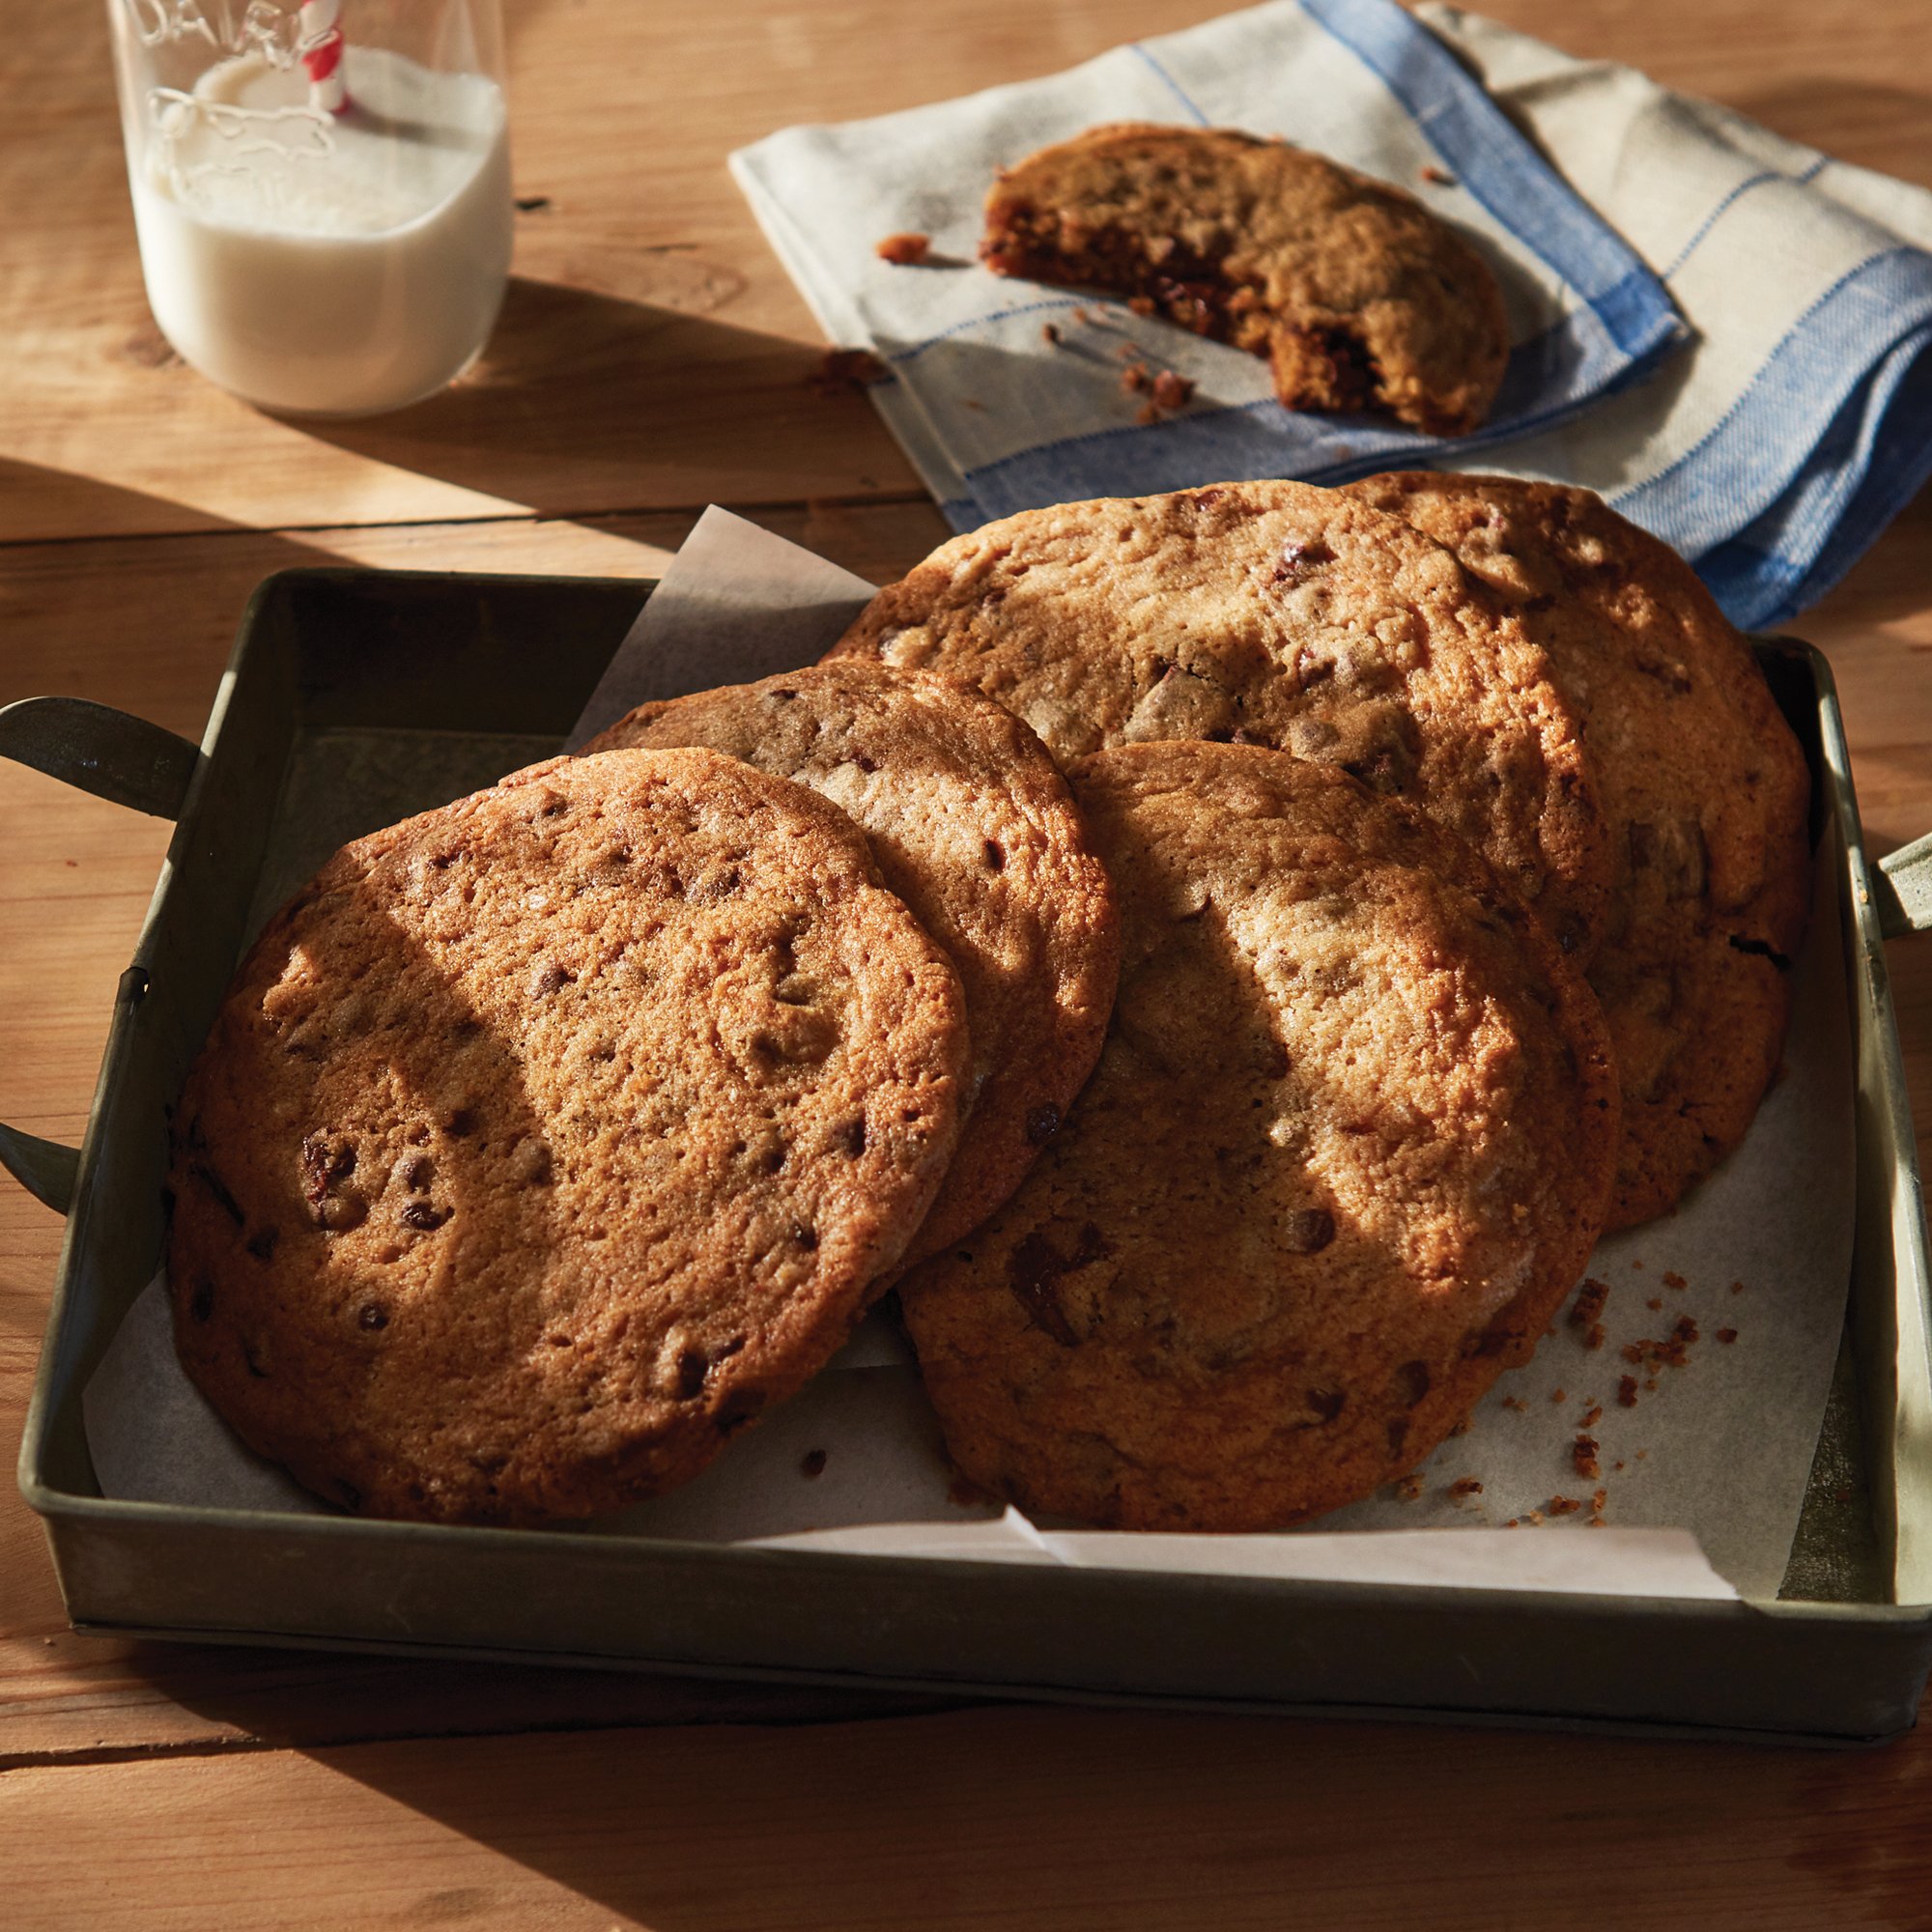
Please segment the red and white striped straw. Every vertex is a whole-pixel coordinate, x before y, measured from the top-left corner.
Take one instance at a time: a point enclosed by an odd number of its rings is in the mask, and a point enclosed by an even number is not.
[[[350,106],[345,80],[341,68],[345,42],[338,24],[342,0],[304,0],[298,14],[302,63],[309,76],[311,107],[338,115]]]

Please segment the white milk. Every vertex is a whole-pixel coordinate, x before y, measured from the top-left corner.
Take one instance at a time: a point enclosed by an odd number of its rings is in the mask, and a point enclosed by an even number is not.
[[[512,246],[509,166],[502,95],[488,78],[431,71],[397,54],[350,45],[343,62],[352,107],[339,117],[309,109],[306,76],[249,54],[213,67],[189,94],[151,94],[146,155],[130,171],[141,256],[151,306],[163,334],[192,366],[227,389],[264,408],[298,413],[356,415],[398,408],[440,388],[481,350],[501,299]]]

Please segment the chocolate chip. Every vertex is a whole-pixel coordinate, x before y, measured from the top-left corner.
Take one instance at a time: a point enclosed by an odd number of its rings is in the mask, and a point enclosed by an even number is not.
[[[190,1313],[193,1320],[199,1322],[207,1322],[212,1317],[214,1299],[214,1289],[212,1282],[204,1280],[197,1284],[190,1301]]]
[[[677,1364],[678,1394],[688,1400],[696,1397],[701,1392],[711,1362],[702,1350],[687,1348],[678,1355]]]
[[[1407,1418],[1398,1418],[1389,1422],[1386,1427],[1386,1435],[1389,1452],[1392,1457],[1400,1457],[1403,1453],[1410,1426]]]
[[[1294,1210],[1285,1217],[1282,1224],[1283,1245],[1292,1253],[1306,1255],[1320,1252],[1332,1242],[1336,1230],[1332,1214],[1324,1208]]]
[[[1305,543],[1298,540],[1291,540],[1284,545],[1273,575],[1275,582],[1291,582],[1306,569],[1334,559],[1334,553],[1323,541],[1316,539]]]
[[[1031,1145],[1041,1146],[1056,1134],[1062,1122],[1062,1115],[1057,1107],[1049,1103],[1036,1107],[1027,1114],[1025,1124],[1026,1138]]]
[[[428,1155],[416,1155],[406,1164],[403,1176],[406,1187],[411,1191],[418,1193],[427,1192],[434,1178],[434,1163]]]
[[[804,1224],[796,1224],[792,1230],[792,1239],[797,1246],[808,1252],[815,1251],[818,1244],[818,1238],[815,1229]]]
[[[242,1350],[246,1366],[251,1376],[257,1378],[269,1379],[269,1372],[261,1363],[253,1344],[243,1341]]]
[[[1347,1397],[1344,1392],[1324,1389],[1308,1390],[1306,1399],[1309,1406],[1324,1423],[1332,1422],[1339,1416],[1346,1405]]]
[[[366,1331],[375,1331],[384,1328],[388,1321],[388,1314],[380,1304],[370,1303],[362,1306],[357,1315],[358,1327]]]
[[[479,1124],[476,1114],[470,1108],[459,1107],[445,1112],[441,1123],[445,1132],[453,1138],[464,1138],[475,1133]]]
[[[437,1230],[449,1219],[453,1210],[446,1208],[440,1208],[424,1201],[412,1200],[402,1208],[400,1217],[405,1225],[412,1229],[425,1232]]]
[[[534,999],[551,996],[575,980],[575,976],[557,962],[541,962],[532,969],[528,984],[529,996]]]
[[[1432,1385],[1432,1378],[1428,1365],[1420,1360],[1412,1360],[1402,1365],[1395,1373],[1394,1391],[1406,1406],[1414,1407],[1426,1398]]]
[[[1074,1348],[1081,1342],[1058,1298],[1056,1284],[1059,1277],[1081,1270],[1112,1252],[1096,1226],[1090,1222],[1084,1226],[1072,1255],[1065,1257],[1039,1233],[1029,1234],[1015,1247],[1008,1263],[1009,1287],[1035,1324],[1062,1347]]]
[[[847,1151],[855,1158],[864,1154],[867,1147],[867,1125],[864,1117],[847,1123],[841,1132]]]
[[[245,1217],[242,1210],[228,1188],[212,1168],[201,1162],[192,1162],[189,1167],[189,1175],[201,1183],[238,1226],[244,1225]]]
[[[984,840],[983,849],[984,861],[989,869],[998,872],[1004,869],[1006,862],[1005,848],[997,841],[989,838]]]

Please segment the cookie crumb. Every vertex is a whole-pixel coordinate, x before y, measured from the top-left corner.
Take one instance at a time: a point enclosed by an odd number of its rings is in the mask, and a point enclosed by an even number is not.
[[[823,1473],[828,1461],[827,1452],[822,1449],[814,1449],[808,1452],[802,1459],[800,1466],[802,1475],[808,1479],[815,1479]]]
[[[1501,1406],[1520,1412],[1525,1411],[1526,1406],[1521,1400],[1513,1396],[1503,1397]]]
[[[1133,364],[1123,370],[1121,377],[1121,386],[1123,392],[1130,393],[1144,392],[1151,386],[1151,379],[1147,369],[1140,364]]]
[[[1735,1280],[1730,1284],[1729,1293],[1734,1295],[1740,1294],[1745,1292],[1745,1284],[1740,1280]]]
[[[1727,1346],[1735,1343],[1738,1338],[1738,1330],[1733,1327],[1725,1326],[1715,1331],[1716,1338],[1719,1343]]]
[[[892,372],[879,356],[869,350],[831,348],[823,352],[817,369],[807,380],[808,385],[823,395],[834,396],[843,393],[855,393],[892,379]]]
[[[1666,1270],[1662,1277],[1664,1287],[1679,1292],[1687,1287],[1688,1283],[1685,1277],[1673,1270]]]
[[[1580,1427],[1586,1430],[1593,1427],[1601,1418],[1603,1412],[1601,1405],[1592,1399],[1586,1413],[1580,1419]]]
[[[1662,1310],[1663,1303],[1662,1297],[1652,1297],[1646,1300],[1646,1308],[1654,1312]]]
[[[896,266],[913,266],[925,263],[929,257],[930,238],[926,234],[916,232],[899,232],[888,236],[877,243],[875,252],[882,260]]]
[[[1567,1401],[1567,1391],[1563,1388],[1559,1387],[1552,1391],[1550,1400],[1553,1405],[1561,1405]]]
[[[1399,1501],[1411,1502],[1418,1500],[1422,1494],[1423,1487],[1420,1477],[1412,1474],[1402,1478],[1394,1485],[1394,1492]]]
[[[1050,346],[1059,346],[1062,341],[1061,331],[1055,324],[1048,322],[1041,326],[1041,339]]]
[[[1463,1477],[1452,1482],[1448,1487],[1448,1493],[1451,1497],[1460,1498],[1483,1493],[1483,1483],[1472,1477]]]
[[[1546,1506],[1548,1516],[1565,1516],[1580,1512],[1584,1505],[1580,1499],[1574,1499],[1559,1495],[1550,1498]]]
[[[1636,1377],[1627,1375],[1620,1378],[1617,1399],[1620,1406],[1633,1408],[1637,1406],[1637,1394],[1638,1386]]]
[[[1169,411],[1179,411],[1192,399],[1196,386],[1195,382],[1171,369],[1163,369],[1153,378],[1152,400],[1158,408]]]
[[[1593,1481],[1600,1475],[1599,1441],[1587,1434],[1579,1433],[1575,1438],[1572,1449],[1573,1463],[1578,1476]]]
[[[1136,422],[1142,426],[1151,426],[1162,420],[1162,412],[1155,404],[1151,401],[1142,406],[1136,413]]]
[[[1459,185],[1456,177],[1441,167],[1433,163],[1424,165],[1420,170],[1420,178],[1425,181],[1434,185],[1445,186],[1455,186]]]
[[[1567,1318],[1570,1325],[1596,1331],[1610,1291],[1607,1284],[1595,1278],[1584,1278]]]

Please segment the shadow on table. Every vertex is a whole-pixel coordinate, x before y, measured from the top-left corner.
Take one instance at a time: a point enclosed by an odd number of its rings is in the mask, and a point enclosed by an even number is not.
[[[557,284],[513,277],[497,329],[477,365],[454,386],[404,412],[356,421],[298,423],[307,434],[356,453],[549,513],[700,503],[714,497],[744,502],[784,502],[881,489],[915,492],[919,485],[875,412],[855,387],[827,393],[817,382],[822,351],[690,313]]]
[[[1907,1744],[1866,1754],[1077,1709],[967,1711],[881,1724],[470,1741],[326,1752],[318,1761],[550,1883],[501,1888],[498,1909],[559,1908],[550,1885],[656,1932],[713,1932],[746,1925],[849,1927],[1424,1925],[1442,1928],[1558,1923],[1577,1894],[1609,1896],[1617,1923],[1924,1923],[1918,1821],[1932,1791],[1932,1752]]]
[[[297,538],[251,530],[175,501],[29,463],[0,459],[0,530],[38,519],[55,501],[70,536],[61,541],[22,537],[9,544],[0,577],[0,702],[42,694],[75,696],[109,703],[198,739],[248,594],[263,578],[278,570],[333,561]],[[167,529],[163,540],[140,533]]]

